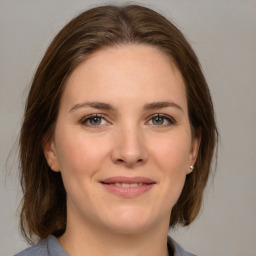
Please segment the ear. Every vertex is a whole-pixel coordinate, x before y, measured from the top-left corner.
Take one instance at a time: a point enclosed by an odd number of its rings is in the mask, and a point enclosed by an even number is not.
[[[189,163],[188,170],[187,174],[191,173],[193,171],[193,167],[191,170],[190,166],[194,166],[195,165],[198,154],[199,149],[201,141],[201,128],[199,128],[196,133],[192,138],[190,153],[189,158]]]
[[[44,154],[47,162],[52,171],[59,172],[60,170],[58,160],[57,158],[55,146],[53,141],[51,140],[50,140],[45,143],[44,142],[43,148]]]

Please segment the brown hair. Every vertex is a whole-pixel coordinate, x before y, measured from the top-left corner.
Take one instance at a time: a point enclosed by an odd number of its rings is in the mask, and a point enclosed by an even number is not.
[[[213,107],[208,87],[201,70],[197,57],[187,41],[179,30],[169,21],[157,12],[141,6],[135,5],[117,6],[109,5],[94,8],[84,12],[69,22],[58,34],[48,48],[35,74],[27,100],[20,138],[20,155],[21,185],[24,193],[21,205],[20,226],[23,234],[30,243],[36,240],[42,240],[51,234],[59,236],[65,232],[66,224],[66,194],[60,173],[51,171],[44,156],[43,149],[44,139],[50,139],[54,131],[55,123],[57,118],[60,100],[64,89],[64,83],[73,70],[92,53],[103,47],[130,44],[147,44],[162,50],[180,70],[185,81],[190,122],[194,136],[198,136],[198,131],[201,131],[201,143],[194,171],[187,176],[183,190],[177,202],[173,208],[170,220],[170,226],[180,223],[188,226],[196,217],[201,207],[203,192],[207,182],[214,150],[218,135],[214,117]]]

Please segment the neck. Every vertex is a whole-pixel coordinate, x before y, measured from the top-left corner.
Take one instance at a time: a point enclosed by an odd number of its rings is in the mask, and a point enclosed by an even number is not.
[[[86,223],[86,225],[81,225],[81,223],[72,222],[68,220],[66,232],[58,240],[66,252],[71,256],[80,256],[91,255],[98,256],[102,255],[109,256],[139,256],[143,255],[152,256],[168,256],[167,242],[168,228],[168,223],[158,223],[155,228],[137,233],[131,234],[116,233],[99,227],[92,227],[90,223]]]

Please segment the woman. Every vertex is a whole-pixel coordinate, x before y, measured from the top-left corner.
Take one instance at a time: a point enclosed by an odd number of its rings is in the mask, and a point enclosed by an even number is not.
[[[16,255],[96,255],[193,255],[186,252],[174,241],[168,237],[168,229],[178,224],[189,225],[196,217],[200,209],[204,189],[209,175],[211,162],[217,138],[217,134],[212,103],[209,91],[196,56],[181,32],[169,21],[159,14],[142,6],[128,5],[124,6],[103,6],[86,11],[75,18],[62,29],[50,45],[37,70],[28,97],[20,139],[21,182],[24,194],[20,221],[22,233],[30,243],[41,242]]]

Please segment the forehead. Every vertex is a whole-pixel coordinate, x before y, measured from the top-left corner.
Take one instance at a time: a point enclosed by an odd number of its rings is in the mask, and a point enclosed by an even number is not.
[[[142,103],[165,100],[178,100],[181,104],[186,105],[186,98],[185,87],[181,73],[175,65],[171,62],[171,58],[159,50],[151,46],[145,45],[124,45],[122,46],[110,47],[102,49],[94,53],[76,67],[66,82],[62,101],[67,103],[88,100],[97,100],[112,103],[119,99],[124,103],[130,101],[138,100]]]

